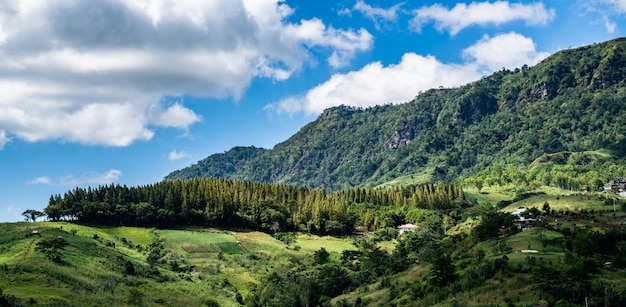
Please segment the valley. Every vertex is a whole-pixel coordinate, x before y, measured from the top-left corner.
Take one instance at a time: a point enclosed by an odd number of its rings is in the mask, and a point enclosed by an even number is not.
[[[274,233],[227,227],[218,228],[195,226],[162,228],[97,226],[65,222],[1,223],[0,280],[4,303],[10,306],[80,306],[110,304],[118,306],[205,306],[304,305],[307,301],[314,305],[353,306],[451,306],[515,305],[520,306],[578,304],[585,297],[598,304],[609,302],[609,306],[619,306],[626,298],[622,284],[626,279],[624,249],[626,242],[624,231],[626,202],[617,198],[615,211],[612,198],[600,193],[564,193],[561,189],[543,187],[520,198],[510,186],[488,186],[479,191],[468,186],[465,196],[472,206],[461,212],[434,211],[419,222],[410,216],[402,216],[403,221],[412,222],[419,226],[417,231],[400,237],[396,227],[381,228],[359,234],[328,236],[296,231]],[[520,207],[528,208],[543,219],[522,232],[514,226],[510,213]],[[49,257],[37,246],[46,238],[65,241],[66,245],[59,249],[59,262]],[[561,287],[578,287],[570,294],[561,297]],[[566,272],[580,275],[574,279],[560,280]]]

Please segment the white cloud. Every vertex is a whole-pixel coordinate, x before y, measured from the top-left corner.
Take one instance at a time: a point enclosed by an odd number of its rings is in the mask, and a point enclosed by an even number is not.
[[[189,157],[189,154],[184,151],[177,152],[175,149],[168,154],[168,158],[170,161],[174,161],[179,160],[184,158]]]
[[[10,142],[10,138],[6,135],[6,131],[4,130],[0,130],[0,150],[2,150],[6,144]]]
[[[122,176],[122,172],[119,170],[112,169],[108,171],[103,173],[92,172],[76,177],[74,175],[70,175],[63,177],[59,180],[59,184],[65,186],[79,186],[92,184],[95,185],[101,185],[110,184],[116,181]]]
[[[626,0],[601,0],[581,1],[579,0],[579,5],[584,8],[589,12],[596,13],[600,15],[603,23],[606,29],[609,34],[613,34],[618,28],[618,24],[612,19],[618,17],[619,19],[619,15],[626,15]]]
[[[358,0],[355,4],[352,10],[357,11],[364,15],[368,19],[372,21],[375,25],[376,29],[381,30],[381,23],[390,22],[395,22],[398,17],[398,13],[404,4],[404,2],[396,4],[389,8],[385,9],[371,6],[361,0]],[[344,11],[344,13],[349,13],[349,11]]]
[[[546,52],[537,52],[536,47],[533,40],[516,33],[512,32],[510,33],[497,35],[493,37],[486,35],[477,43],[463,50],[463,54],[466,58],[482,67],[487,72],[491,72],[503,68],[512,69],[523,66],[524,64],[533,65],[545,58],[550,54]]]
[[[356,52],[370,49],[373,42],[373,38],[371,34],[363,28],[357,31],[351,30],[347,31],[336,29],[332,27],[327,27],[318,19],[303,20],[297,25],[288,25],[285,29],[284,34],[308,46],[314,46],[325,47],[333,49],[332,55],[328,59],[329,64],[336,69],[346,65]]]
[[[586,3],[593,5],[605,5],[615,13],[620,14],[626,14],[626,0],[592,0]]]
[[[475,80],[486,73],[490,73],[503,67],[514,68],[524,64],[533,65],[545,57],[547,53],[536,52],[533,40],[515,33],[509,33],[490,37],[486,36],[475,44],[464,50],[466,62],[462,64],[443,63],[433,56],[424,56],[413,53],[405,53],[399,64],[384,66],[379,62],[370,63],[359,70],[343,74],[335,74],[327,81],[308,91],[305,95],[288,97],[280,101],[266,106],[265,110],[271,113],[290,113],[304,112],[310,114],[317,114],[332,106],[344,105],[362,107],[366,107],[388,103],[401,103],[409,101],[421,91],[442,86],[447,87],[459,86]]]
[[[98,185],[110,184],[116,181],[121,177],[122,173],[120,170],[112,169],[103,173],[93,172],[86,173],[82,175],[77,177],[73,175],[68,175],[60,178],[56,181],[47,176],[41,176],[33,179],[26,182],[27,185],[37,185],[41,184],[46,185],[77,186],[87,185],[91,184]]]
[[[331,66],[340,67],[349,62],[357,53],[372,48],[373,38],[365,29],[343,30],[327,26],[319,19],[303,20],[293,24],[286,19],[294,11],[280,0],[198,0],[178,1],[164,0],[58,1],[32,0],[4,2],[0,5],[0,77],[0,148],[9,141],[7,135],[28,141],[57,140],[87,144],[113,146],[126,146],[136,141],[152,139],[157,127],[170,127],[187,130],[189,126],[201,120],[200,116],[180,102],[169,106],[162,98],[188,95],[239,100],[254,78],[285,80],[308,63],[313,63],[309,49],[326,52]]]
[[[46,176],[41,176],[28,181],[27,184],[30,185],[39,185],[37,184],[51,185],[53,184],[52,179]]]
[[[162,126],[169,127],[174,127],[183,129],[193,123],[200,121],[200,117],[192,111],[184,107],[180,103],[176,103],[164,111],[158,112],[158,116],[155,122]]]
[[[371,63],[359,70],[343,74],[335,74],[327,81],[308,91],[304,97],[289,97],[275,104],[266,106],[266,110],[274,111],[280,113],[292,113],[301,111],[311,114],[321,113],[324,109],[334,106],[343,105],[365,107],[389,103],[400,103],[409,101],[420,91],[440,86],[449,87],[457,86],[474,80],[480,76],[473,65],[466,66],[442,63],[432,56],[423,56],[412,53],[406,53],[399,64],[384,67],[380,62]]]
[[[512,3],[512,4],[507,1],[497,1],[495,2],[473,2],[468,5],[463,3],[457,3],[451,10],[439,4],[423,7],[413,11],[414,17],[410,23],[412,29],[417,32],[420,32],[424,25],[433,22],[437,31],[447,31],[453,36],[465,28],[474,25],[486,25],[490,24],[499,25],[510,22],[520,20],[524,21],[529,25],[545,25],[554,18],[556,13],[554,9],[546,9],[543,3],[539,2],[530,4]]]
[[[617,28],[617,24],[616,23],[612,21],[607,18],[605,18],[605,27],[607,30],[607,32],[611,34],[615,32]]]

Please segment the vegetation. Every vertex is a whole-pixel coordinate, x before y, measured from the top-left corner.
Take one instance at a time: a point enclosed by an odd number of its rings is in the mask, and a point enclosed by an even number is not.
[[[22,214],[25,218],[27,222],[28,221],[36,222],[37,219],[46,215],[45,213],[37,210],[31,209],[27,209],[29,210],[25,210]]]
[[[435,89],[422,93],[410,103],[362,109],[346,107],[331,108],[289,140],[271,150],[241,147],[210,157],[155,184],[133,187],[114,185],[74,189],[51,197],[45,211],[24,210],[26,222],[0,224],[0,306],[303,306],[595,306],[626,306],[626,200],[600,190],[609,179],[625,176],[626,128],[626,38],[558,53],[534,67],[499,72],[457,89]],[[398,234],[399,224],[417,224],[416,230]],[[36,222],[44,214],[51,222]]]
[[[576,209],[570,210],[555,201],[564,195],[537,191],[529,196],[504,199],[500,196],[481,205],[471,195],[490,195],[468,193],[469,207],[462,209],[421,209],[391,208],[381,209],[380,215],[398,219],[394,225],[409,219],[420,227],[414,232],[406,232],[400,239],[395,228],[382,228],[356,235],[336,237],[287,232],[273,234],[239,229],[220,229],[192,226],[175,229],[97,226],[60,222],[0,224],[0,286],[2,303],[7,306],[47,305],[76,306],[105,304],[155,306],[185,305],[190,306],[311,306],[322,305],[345,306],[445,306],[452,305],[579,306],[587,299],[589,306],[622,306],[626,300],[626,230],[621,224],[626,218],[624,202],[618,202],[616,211],[604,205],[603,194],[593,193],[567,201]],[[529,211],[537,220],[533,227],[521,232],[507,209],[538,203],[528,199],[539,197],[546,202],[540,208],[530,206]],[[500,195],[515,195],[512,190],[501,188]],[[358,209],[362,204],[350,204]]]
[[[403,221],[418,222],[429,212],[458,209],[467,204],[460,185],[439,183],[401,187],[390,189],[368,188],[357,188],[329,193],[319,189],[315,190],[280,184],[257,183],[224,179],[196,178],[189,180],[164,181],[153,185],[134,187],[110,185],[87,189],[76,188],[61,195],[51,196],[49,204],[45,210],[51,220],[67,219],[81,223],[94,223],[102,225],[157,226],[197,225],[208,226],[216,225],[276,232],[297,230],[318,234],[344,235],[353,233],[356,225],[373,231],[396,226]]]
[[[626,99],[626,39],[617,39],[603,43],[559,52],[533,67],[499,71],[474,83],[452,89],[433,89],[420,94],[413,100],[404,104],[379,106],[365,109],[342,106],[330,108],[292,137],[270,150],[238,147],[224,153],[210,156],[189,167],[169,174],[165,179],[204,177],[218,177],[265,182],[278,182],[315,188],[344,189],[356,186],[374,186],[401,179],[403,185],[438,181],[455,181],[474,175],[490,166],[502,165],[526,169],[533,161],[564,152],[564,157],[600,172],[622,166],[626,149],[626,110],[623,106]],[[585,174],[588,180],[579,184],[594,187],[593,178],[610,179],[603,175]],[[610,158],[595,154],[601,149],[612,152]],[[567,171],[577,176],[578,167]],[[567,157],[568,153],[586,153]],[[546,178],[536,178],[541,181],[550,181]],[[612,172],[610,176],[623,175]]]

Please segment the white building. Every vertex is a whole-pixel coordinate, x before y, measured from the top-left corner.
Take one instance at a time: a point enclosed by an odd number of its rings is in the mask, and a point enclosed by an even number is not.
[[[415,225],[411,224],[404,224],[399,226],[399,235],[402,236],[404,232],[410,231],[411,232],[415,232],[419,227]]]

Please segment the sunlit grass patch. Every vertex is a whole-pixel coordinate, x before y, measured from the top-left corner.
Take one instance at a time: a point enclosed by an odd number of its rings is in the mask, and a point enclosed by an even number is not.
[[[561,194],[541,193],[519,201],[512,204],[504,208],[503,211],[510,212],[520,207],[529,208],[535,208],[542,210],[545,203],[549,205],[551,210],[556,211],[560,210],[565,211],[590,210],[613,211],[613,205],[606,205],[603,200],[599,198],[597,194],[591,193]]]
[[[235,241],[231,235],[224,233],[213,232],[196,230],[160,230],[165,236],[167,240],[173,244],[186,243],[205,243],[212,244],[218,243]]]
[[[143,246],[147,246],[150,242],[150,237],[149,233],[146,228],[124,227],[111,227],[109,228],[100,228],[101,231],[106,233],[113,237],[117,238],[120,240],[123,238],[135,244],[139,244]]]
[[[330,236],[326,236],[320,237],[312,235],[304,234],[299,234],[297,237],[296,245],[300,246],[302,251],[311,253],[318,250],[323,247],[329,252],[335,252],[340,253],[346,250],[352,250],[356,249],[351,238],[338,238]]]
[[[276,239],[270,235],[265,233],[259,232],[238,232],[231,235],[238,241],[239,241],[242,247],[249,252],[255,252],[274,253],[278,251],[284,250],[286,245],[282,242]]]
[[[221,251],[228,254],[238,254],[246,252],[232,235],[228,233],[224,233],[196,230],[162,230],[168,244],[168,247],[176,250],[180,252],[192,253],[196,250],[203,252],[208,252],[210,251],[217,252]]]
[[[475,199],[478,204],[486,204],[495,205],[502,201],[509,201],[513,199],[514,195],[511,191],[511,193],[507,192],[500,188],[492,187],[487,187],[483,188],[480,192],[476,188],[472,187],[464,187],[463,190],[465,194],[466,198]]]
[[[386,182],[382,183],[378,187],[382,188],[386,188],[398,186],[404,186],[416,184],[422,184],[432,182],[434,168],[429,168],[419,173],[408,175],[398,177]]]

